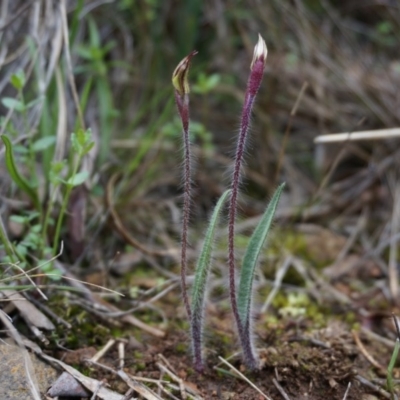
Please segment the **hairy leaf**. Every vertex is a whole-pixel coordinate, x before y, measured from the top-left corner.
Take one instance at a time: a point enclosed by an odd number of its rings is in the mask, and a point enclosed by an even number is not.
[[[245,334],[250,336],[250,332],[247,332],[249,325],[252,294],[252,285],[253,283],[255,270],[259,254],[264,244],[271,226],[276,209],[283,189],[286,184],[282,183],[275,192],[262,218],[251,236],[246,252],[244,256],[240,276],[240,280],[237,300],[238,304],[238,310],[241,324],[246,333]]]
[[[201,345],[202,325],[203,307],[207,281],[208,276],[211,264],[211,259],[215,232],[221,210],[230,193],[230,190],[226,190],[223,194],[216,205],[211,218],[205,237],[202,250],[197,263],[193,288],[192,293],[192,306],[191,327],[193,347],[195,362],[195,366],[198,370],[202,368]]]

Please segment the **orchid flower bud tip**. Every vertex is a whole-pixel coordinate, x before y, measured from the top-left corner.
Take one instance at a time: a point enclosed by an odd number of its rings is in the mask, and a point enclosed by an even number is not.
[[[262,61],[265,67],[265,65],[268,52],[266,44],[264,40],[259,33],[258,43],[257,41],[257,43],[254,50],[252,63],[251,64],[250,68],[252,71],[254,64],[258,61]]]
[[[188,55],[183,59],[181,61],[177,66],[174,71],[172,77],[172,82],[175,89],[179,94],[181,96],[185,95],[190,93],[190,89],[188,81],[188,76],[191,58],[198,53],[195,49]]]

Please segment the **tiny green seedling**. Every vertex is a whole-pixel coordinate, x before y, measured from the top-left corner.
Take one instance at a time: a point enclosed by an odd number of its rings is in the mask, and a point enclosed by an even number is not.
[[[394,366],[396,362],[400,348],[400,329],[398,321],[396,316],[392,315],[393,319],[396,329],[397,336],[394,349],[388,366],[386,384],[391,397],[391,400],[397,400],[397,396],[395,394],[394,389],[393,376],[393,372]]]

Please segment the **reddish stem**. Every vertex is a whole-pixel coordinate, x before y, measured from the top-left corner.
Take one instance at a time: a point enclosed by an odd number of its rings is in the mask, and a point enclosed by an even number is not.
[[[181,118],[183,129],[184,155],[184,192],[183,215],[181,239],[181,285],[182,295],[187,314],[190,319],[191,315],[191,310],[187,290],[186,278],[187,270],[187,258],[188,236],[188,231],[190,215],[191,183],[191,156],[189,130],[189,96],[185,93],[182,97],[177,90],[175,93],[175,98],[179,114]]]
[[[262,81],[264,66],[263,60],[259,59],[254,62],[248,81],[244,104],[241,117],[241,123],[235,158],[233,178],[231,185],[231,195],[229,209],[228,232],[228,246],[229,284],[230,300],[240,339],[243,350],[243,354],[246,364],[252,369],[256,368],[257,364],[251,341],[249,325],[243,326],[240,320],[237,304],[236,286],[235,279],[235,246],[234,242],[235,234],[235,223],[237,208],[237,201],[240,183],[240,174],[252,110],[255,98]]]

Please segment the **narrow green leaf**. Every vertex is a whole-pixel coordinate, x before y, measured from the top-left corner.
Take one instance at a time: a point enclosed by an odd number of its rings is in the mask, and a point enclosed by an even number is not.
[[[192,310],[191,327],[194,356],[197,361],[201,364],[201,344],[203,307],[207,281],[210,268],[214,237],[220,213],[226,200],[230,194],[230,190],[226,190],[220,198],[215,207],[207,229],[203,245],[197,264],[195,274],[195,278],[192,293]]]
[[[20,189],[26,192],[29,196],[37,209],[40,209],[40,204],[38,196],[36,192],[32,187],[23,177],[19,172],[15,163],[12,144],[10,140],[6,135],[2,135],[1,137],[6,148],[5,151],[5,160],[7,169],[10,176]]]
[[[247,330],[249,326],[252,294],[252,287],[256,265],[261,250],[264,244],[271,226],[276,209],[283,189],[285,185],[283,182],[276,190],[262,218],[253,233],[251,237],[243,259],[240,276],[240,280],[237,299],[239,316],[243,329]]]
[[[391,395],[392,400],[394,398],[393,393],[394,393],[393,372],[394,367],[397,359],[400,347],[399,337],[398,339],[397,337],[395,344],[395,345],[389,364],[387,371],[387,379],[386,384],[387,382],[387,388]]]

